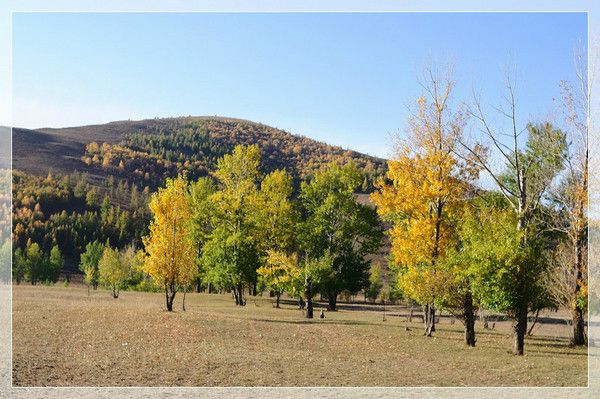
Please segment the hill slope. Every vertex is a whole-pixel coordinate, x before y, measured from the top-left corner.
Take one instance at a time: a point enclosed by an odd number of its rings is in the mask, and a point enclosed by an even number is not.
[[[265,172],[284,167],[297,178],[304,178],[310,175],[324,163],[334,160],[354,160],[368,175],[363,190],[370,191],[373,179],[382,173],[385,165],[382,159],[333,146],[265,125],[244,120],[218,117],[182,117],[133,121],[121,121],[98,125],[62,128],[48,128],[33,130],[13,128],[13,168],[35,175],[46,175],[49,170],[61,174],[77,171],[86,173],[93,179],[112,175],[152,186],[160,185],[165,177],[171,176],[182,170],[186,170],[193,176],[207,175],[214,168],[217,158],[231,151],[236,144],[256,144],[262,149]]]

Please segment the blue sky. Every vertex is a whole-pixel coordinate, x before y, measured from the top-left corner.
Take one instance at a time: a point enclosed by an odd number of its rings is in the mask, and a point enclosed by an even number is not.
[[[472,88],[482,92],[484,102],[497,103],[501,98],[504,72],[507,66],[516,66],[520,116],[523,123],[549,116],[555,108],[561,80],[574,80],[573,49],[587,42],[587,15],[581,13],[298,13],[164,13],[15,13],[13,17],[13,125],[27,128],[71,126],[120,120],[187,115],[223,115],[253,120],[335,144],[381,156],[389,155],[390,135],[405,127],[408,107],[422,91],[417,80],[423,65],[452,61],[457,82],[456,100],[469,100]]]

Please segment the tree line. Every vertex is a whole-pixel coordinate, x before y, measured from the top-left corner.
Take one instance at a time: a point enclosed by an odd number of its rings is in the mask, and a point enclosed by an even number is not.
[[[195,278],[200,278],[204,284],[231,291],[236,305],[245,305],[244,288],[254,295],[260,282],[279,296],[284,290],[307,301],[307,317],[312,318],[312,295],[320,290],[329,300],[329,310],[336,310],[337,296],[343,288],[356,292],[368,286],[370,262],[364,257],[380,249],[383,232],[374,208],[358,203],[354,194],[363,177],[357,166],[351,162],[344,165],[333,163],[316,173],[311,181],[303,182],[299,193],[295,197],[291,175],[280,169],[262,176],[260,171],[261,155],[258,146],[238,146],[218,161],[214,180],[206,177],[191,183],[183,176],[167,180],[167,185],[152,196],[149,206],[153,214],[149,235],[144,238],[144,269],[157,283],[164,287],[167,309],[172,310],[173,300],[178,289],[192,283]],[[285,268],[294,284],[283,286],[274,281],[271,272],[282,258],[286,261]]]

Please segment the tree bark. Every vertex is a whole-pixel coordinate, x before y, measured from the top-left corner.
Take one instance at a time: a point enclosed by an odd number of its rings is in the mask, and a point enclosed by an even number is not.
[[[424,313],[425,335],[429,337],[432,336],[432,333],[435,332],[435,310],[434,306],[430,304],[426,304],[423,308]]]
[[[466,292],[464,300],[464,307],[465,329],[465,343],[471,347],[475,347],[476,340],[475,335],[475,331],[474,327],[475,321],[473,306],[473,301],[471,292]]]
[[[184,288],[182,302],[182,310],[185,311],[186,311],[185,305],[186,293],[187,289]]]
[[[528,317],[528,309],[526,304],[520,306],[517,310],[516,320],[513,324],[513,354],[518,355],[524,355],[524,341],[527,329]]]
[[[573,334],[571,344],[575,346],[579,346],[587,344],[584,322],[584,314],[583,309],[579,308],[575,302],[571,311],[572,318]],[[575,297],[579,296],[581,289],[581,283],[584,277],[582,271],[584,267],[584,247],[586,244],[585,239],[586,235],[583,233],[579,233],[575,244],[576,256],[576,266],[577,275],[575,291]]]
[[[238,284],[237,289],[238,305],[241,306],[245,306],[245,301],[243,297],[243,286],[242,284]]]
[[[171,312],[173,310],[172,307],[172,301],[170,301],[170,297],[169,294],[168,289],[169,288],[165,287],[165,291],[166,305],[167,311]]]
[[[175,285],[174,283],[171,283],[169,288],[169,285],[165,285],[165,289],[166,307],[169,312],[173,311],[173,305],[174,299],[176,294]]]
[[[276,308],[280,308],[280,300],[281,294],[278,290],[278,292],[276,292]]]
[[[307,282],[305,291],[306,299],[306,307],[307,311],[306,314],[306,318],[311,319],[313,318],[313,312],[312,291],[312,283],[309,278]]]
[[[337,298],[338,292],[336,291],[330,291],[327,293],[328,297],[328,311],[336,311],[337,302]]]
[[[577,307],[572,310],[573,328],[573,336],[571,344],[577,346],[585,345],[587,342],[585,331],[583,310]]]

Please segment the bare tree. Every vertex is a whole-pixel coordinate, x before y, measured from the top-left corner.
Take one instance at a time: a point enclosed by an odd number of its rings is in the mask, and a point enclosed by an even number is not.
[[[549,276],[548,283],[549,292],[556,302],[570,311],[573,330],[572,345],[585,345],[587,341],[585,330],[584,315],[587,308],[587,284],[588,196],[589,170],[590,92],[590,83],[585,55],[582,51],[575,53],[575,66],[577,79],[576,83],[561,82],[563,104],[567,126],[566,132],[568,145],[563,162],[565,168],[563,177],[558,185],[552,191],[550,197],[558,207],[552,228],[564,234],[566,242],[557,249],[554,266]]]

